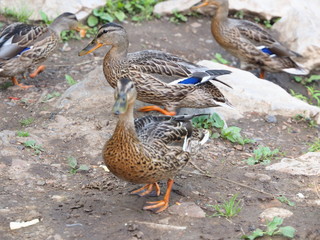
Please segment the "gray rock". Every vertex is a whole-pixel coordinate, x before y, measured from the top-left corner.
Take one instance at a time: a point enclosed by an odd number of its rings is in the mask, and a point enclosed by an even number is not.
[[[271,123],[277,123],[277,119],[276,116],[272,115],[267,115],[265,118],[266,122]]]
[[[309,152],[295,159],[288,158],[284,158],[278,163],[276,163],[266,167],[267,170],[271,170],[283,172],[295,175],[320,176],[320,152]]]
[[[197,218],[204,218],[206,215],[204,211],[198,206],[193,202],[184,202],[179,205],[174,205],[168,208],[169,213],[180,216],[185,216]]]

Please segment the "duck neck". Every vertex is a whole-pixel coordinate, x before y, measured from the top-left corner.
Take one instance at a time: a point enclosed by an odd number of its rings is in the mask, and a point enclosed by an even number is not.
[[[128,135],[136,139],[137,137],[134,124],[134,119],[133,110],[134,106],[133,105],[129,105],[127,111],[119,116],[119,118],[117,126],[117,130],[123,129],[125,131],[115,131],[122,134],[125,133],[130,133],[125,136],[128,137]]]
[[[60,19],[55,19],[49,26],[49,28],[53,30],[59,37],[60,35],[60,34],[63,30],[67,30],[68,28],[69,27],[65,26],[66,25],[62,23]]]
[[[115,45],[112,45],[111,49],[108,52],[105,57],[106,61],[107,59],[109,63],[110,61],[111,60],[119,60],[125,58],[127,58],[126,57],[128,53],[129,42],[127,38],[125,38],[123,39]]]
[[[224,1],[218,8],[217,6],[216,12],[213,18],[213,21],[220,22],[227,21],[228,17],[229,5],[228,1]]]

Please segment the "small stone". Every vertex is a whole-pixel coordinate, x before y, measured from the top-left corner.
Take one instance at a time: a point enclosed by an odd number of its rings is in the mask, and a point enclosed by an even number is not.
[[[277,119],[276,116],[272,115],[267,115],[265,118],[266,122],[271,123],[277,123]]]
[[[142,239],[142,238],[144,235],[145,234],[141,231],[139,231],[135,233],[134,236],[138,238],[138,239]]]
[[[302,199],[305,199],[305,197],[302,193],[298,193],[297,196]]]
[[[260,218],[263,219],[270,221],[272,221],[274,217],[288,218],[289,217],[293,215],[293,213],[287,209],[281,208],[272,207],[267,209],[260,214]]]
[[[39,186],[44,186],[46,183],[46,181],[42,180],[38,180],[36,184]]]

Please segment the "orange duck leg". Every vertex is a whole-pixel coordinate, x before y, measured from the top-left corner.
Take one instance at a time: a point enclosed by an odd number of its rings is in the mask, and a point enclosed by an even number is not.
[[[143,106],[145,107],[141,107],[138,111],[144,112],[153,111],[157,111],[165,115],[171,116],[175,116],[176,114],[176,112],[170,112],[157,106]]]
[[[160,194],[160,188],[157,182],[152,184],[148,184],[143,187],[133,191],[129,194],[135,194],[141,196],[141,197],[144,196],[148,195],[153,196],[159,196]]]
[[[163,200],[157,201],[147,202],[147,206],[144,206],[143,209],[146,210],[151,210],[155,212],[155,213],[159,213],[163,211],[168,208],[170,196],[172,188],[174,181],[173,179],[169,179],[167,183],[167,189]]]
[[[44,71],[46,67],[45,65],[41,65],[32,73],[28,75],[32,78],[35,78],[38,74]]]
[[[21,83],[19,83],[16,77],[11,77],[11,78],[13,85],[16,85],[22,88],[23,89],[27,89],[31,87],[35,87],[32,85],[25,85]]]

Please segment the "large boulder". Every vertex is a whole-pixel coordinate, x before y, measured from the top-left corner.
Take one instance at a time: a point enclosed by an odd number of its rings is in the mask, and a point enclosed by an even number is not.
[[[232,104],[234,108],[215,108],[211,109],[211,112],[217,112],[222,115],[226,119],[231,119],[243,117],[248,112],[256,112],[262,114],[280,115],[290,117],[296,116],[298,113],[307,117],[316,117],[317,121],[319,121],[320,108],[309,104],[298,99],[292,96],[279,86],[269,81],[258,78],[249,72],[219,64],[211,61],[204,60],[197,63],[212,69],[224,69],[232,71],[232,74],[220,76],[219,79],[230,85],[233,88],[229,88],[221,84],[216,85],[222,90],[226,97]],[[184,110],[188,113],[191,110]]]
[[[70,0],[66,1],[48,0],[30,0],[26,3],[22,5],[20,1],[0,0],[0,9],[8,8],[9,9],[16,10],[17,12],[26,11],[32,12],[31,19],[36,20],[41,19],[39,12],[40,10],[47,14],[51,20],[56,17],[60,14],[64,12],[68,12],[75,13],[80,20],[88,16],[92,11],[92,9],[105,5],[106,0]]]

